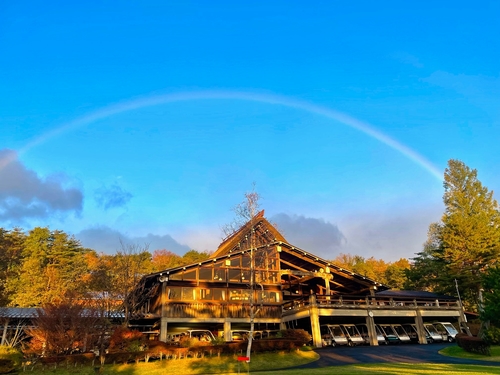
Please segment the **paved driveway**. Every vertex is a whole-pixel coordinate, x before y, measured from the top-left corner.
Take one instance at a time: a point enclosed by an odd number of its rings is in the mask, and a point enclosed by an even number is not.
[[[475,360],[455,358],[440,355],[438,351],[446,347],[454,344],[443,343],[437,344],[420,345],[416,344],[379,346],[339,347],[329,347],[318,349],[317,352],[321,358],[317,361],[297,368],[314,368],[341,365],[390,362],[409,363],[433,363],[456,364],[475,364],[496,366],[500,366],[500,362],[479,361]]]

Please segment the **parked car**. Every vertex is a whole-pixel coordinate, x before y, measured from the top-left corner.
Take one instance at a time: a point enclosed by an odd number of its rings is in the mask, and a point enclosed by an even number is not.
[[[354,344],[349,339],[345,332],[341,327],[341,326],[337,324],[333,325],[332,324],[328,324],[320,327],[320,331],[322,334],[322,339],[325,343],[325,345],[337,346],[338,345],[346,345],[353,346]]]
[[[434,342],[439,342],[443,341],[443,337],[438,331],[434,325],[430,323],[424,323],[424,326],[428,333],[430,337],[430,340],[427,341],[431,343]]]
[[[249,331],[247,330],[232,330],[231,332],[231,336],[233,341],[244,341],[248,340]]]
[[[459,333],[457,329],[451,323],[447,322],[435,322],[437,323],[433,323],[433,324],[436,329],[441,335],[445,341],[451,342],[455,341],[455,337],[457,333]]]
[[[216,339],[215,338],[212,332],[208,330],[194,329],[196,330],[188,330],[181,332],[168,334],[168,341],[173,342],[171,343],[179,344],[179,343],[183,337],[187,337],[194,338],[198,339],[200,341],[204,341],[209,342]]]
[[[402,324],[402,326],[405,331],[410,339],[411,342],[417,342],[419,341],[418,334],[417,330],[414,324],[406,323],[404,324]]]
[[[357,328],[354,324],[342,324],[340,329],[343,329],[345,334],[353,345],[350,346],[361,345],[365,343],[365,341]]]
[[[382,333],[383,333],[386,340],[389,344],[393,344],[392,343],[396,344],[401,342],[397,334],[391,324],[381,324],[377,325],[380,327]]]
[[[320,328],[321,339],[322,345],[323,347],[332,345],[332,335],[327,325],[321,325]]]
[[[410,343],[411,341],[410,337],[402,326],[403,325],[397,324],[392,324],[391,326],[396,333],[401,343]]]
[[[368,328],[366,324],[355,324],[358,329],[366,344],[369,344],[370,342],[368,330]],[[387,344],[384,334],[383,334],[378,326],[375,326],[376,333],[377,337],[377,340],[379,344]]]

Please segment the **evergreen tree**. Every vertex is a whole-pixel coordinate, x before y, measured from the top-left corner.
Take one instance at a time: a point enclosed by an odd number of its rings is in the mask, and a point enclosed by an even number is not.
[[[456,160],[450,160],[444,176],[444,196],[445,212],[442,219],[441,240],[443,248],[436,252],[436,257],[445,264],[451,281],[457,279],[462,290],[468,300],[476,305],[479,291],[481,287],[482,275],[487,267],[496,263],[500,253],[500,216],[497,202],[493,197],[493,192],[482,186],[481,182],[477,178],[477,171],[469,168],[463,162]]]
[[[489,321],[497,327],[500,327],[500,267],[496,266],[487,270],[483,277],[483,286],[484,290],[483,294],[484,298],[484,305],[482,311],[480,311],[481,320],[485,321]]]
[[[449,288],[449,282],[446,269],[443,261],[436,257],[436,254],[442,251],[441,230],[442,227],[440,223],[431,223],[428,230],[428,237],[424,245],[423,251],[418,253],[416,257],[412,259],[413,263],[411,267],[405,271],[407,279],[404,285],[404,289],[414,289],[440,293],[450,293]]]
[[[477,178],[477,171],[466,166],[463,162],[456,160],[450,160],[444,174],[444,194],[443,198],[445,209],[441,222],[431,224],[429,231],[429,237],[424,247],[424,251],[415,258],[415,262],[408,274],[409,280],[414,282],[413,286],[424,288],[438,292],[455,293],[455,280],[457,280],[460,291],[468,308],[477,308],[478,298],[482,283],[482,276],[487,268],[496,264],[500,254],[500,215],[497,202],[493,197],[493,192],[484,187]]]
[[[22,261],[22,256],[24,243],[26,236],[19,227],[9,231],[0,228],[0,306],[4,306],[8,304],[12,298],[12,294],[9,288],[10,280],[16,280],[19,275],[19,271]]]
[[[86,271],[86,264],[84,256],[86,251],[76,239],[61,231],[51,231],[47,228],[37,227],[30,231],[24,242],[23,255],[23,262],[19,269],[19,278],[9,280],[8,287],[13,292],[11,305],[26,307],[36,307],[46,303],[51,303],[58,301],[68,293],[75,294],[81,292],[82,286],[81,280]]]

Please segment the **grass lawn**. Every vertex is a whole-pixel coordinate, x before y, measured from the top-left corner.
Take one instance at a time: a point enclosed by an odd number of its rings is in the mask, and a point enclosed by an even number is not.
[[[352,365],[318,368],[314,369],[276,370],[282,368],[296,366],[314,361],[319,357],[315,351],[302,351],[291,353],[272,353],[256,354],[252,356],[252,362],[250,366],[250,373],[265,375],[328,375],[332,374],[339,375],[353,375],[384,374],[397,375],[401,374],[410,375],[417,375],[421,374],[438,375],[444,374],[448,375],[457,374],[463,375],[500,374],[500,368],[491,366],[431,364],[395,363]],[[235,356],[217,358],[166,360],[156,362],[121,365],[106,365],[100,373],[106,375],[116,374],[121,375],[162,375],[166,374],[179,375],[187,375],[216,374],[233,375],[238,374],[238,363]],[[56,369],[47,367],[43,372],[40,368],[31,373],[42,374],[67,375],[74,374],[91,375],[96,374],[95,368],[89,367],[75,368],[62,366]],[[242,375],[247,374],[248,364],[240,363],[240,371]],[[494,353],[499,354],[500,347],[495,347]],[[445,351],[455,348],[454,346],[445,349]]]
[[[487,356],[468,352],[461,348],[456,345],[442,349],[439,353],[448,356],[462,358],[479,360],[488,361],[496,361],[500,362],[500,346],[491,346],[491,356]]]
[[[199,359],[193,359],[165,360],[146,363],[142,362],[138,364],[128,364],[106,365],[99,374],[108,375],[114,374],[133,375],[165,375],[166,373],[174,375],[224,374],[237,374],[239,365],[241,374],[246,374],[249,365],[252,372],[253,371],[269,370],[275,372],[273,369],[277,369],[297,366],[315,361],[320,357],[315,351],[300,351],[289,353],[270,353],[254,354],[250,365],[244,362],[239,364],[236,357],[225,356]],[[58,368],[50,367],[43,369],[39,367],[34,369],[34,373],[63,375],[76,374],[88,375],[96,373],[95,369],[89,366],[76,368],[60,365]],[[31,368],[27,368],[26,373],[30,372]]]

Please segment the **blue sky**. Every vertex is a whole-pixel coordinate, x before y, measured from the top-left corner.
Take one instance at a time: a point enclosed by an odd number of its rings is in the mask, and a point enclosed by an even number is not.
[[[439,220],[443,212],[441,176],[448,160],[454,157],[477,169],[480,181],[494,192],[500,187],[498,141],[500,137],[500,5],[498,1],[336,2],[261,1],[251,2],[210,1],[77,2],[7,1],[0,3],[0,169],[0,225],[5,228],[43,226],[65,230],[98,251],[112,252],[120,248],[120,240],[183,252],[189,249],[214,250],[223,236],[220,228],[234,217],[231,210],[255,184],[267,217],[277,222],[288,241],[330,260],[344,252],[392,260],[412,256],[422,249],[429,223]]]

